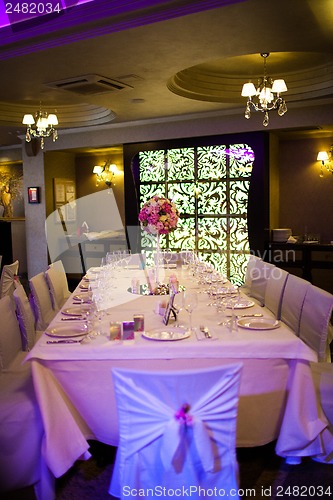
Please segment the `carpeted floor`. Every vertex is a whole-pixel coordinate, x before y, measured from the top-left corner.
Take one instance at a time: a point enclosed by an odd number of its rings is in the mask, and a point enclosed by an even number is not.
[[[333,466],[315,462],[310,459],[304,459],[300,465],[286,465],[283,459],[276,456],[274,451],[275,443],[271,443],[262,447],[237,449],[237,454],[240,470],[240,498],[263,499],[270,499],[274,500],[298,498],[313,499],[320,498],[329,500],[333,495]],[[108,490],[113,468],[115,449],[95,442],[91,442],[91,452],[93,456],[89,461],[79,461],[63,476],[56,481],[56,500],[110,500],[114,498],[108,494]],[[1,498],[5,500],[35,500],[33,489],[29,488],[12,493]]]

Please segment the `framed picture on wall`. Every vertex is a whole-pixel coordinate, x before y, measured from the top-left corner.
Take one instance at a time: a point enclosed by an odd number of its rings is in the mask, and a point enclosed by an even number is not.
[[[63,223],[69,221],[76,221],[76,192],[75,183],[72,179],[62,178],[54,178],[54,197],[55,209],[58,214],[57,221]],[[61,212],[61,217],[59,215]]]

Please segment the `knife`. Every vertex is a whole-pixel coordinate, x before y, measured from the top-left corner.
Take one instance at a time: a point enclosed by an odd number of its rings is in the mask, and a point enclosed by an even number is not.
[[[45,343],[50,344],[59,344],[66,343],[64,344],[71,343],[81,343],[83,339],[78,340],[72,339],[63,339],[59,340],[50,340]]]

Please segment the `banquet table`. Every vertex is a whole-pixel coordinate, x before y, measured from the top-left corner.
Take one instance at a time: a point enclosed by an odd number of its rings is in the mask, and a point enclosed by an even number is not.
[[[89,457],[89,447],[88,440],[93,439],[114,446],[118,445],[118,422],[111,370],[115,367],[122,367],[149,370],[201,369],[241,360],[243,367],[240,390],[237,431],[237,447],[259,446],[276,440],[276,451],[280,456],[289,457],[315,456],[324,453],[321,435],[328,426],[328,422],[318,406],[310,371],[310,363],[317,360],[316,354],[284,324],[280,323],[278,328],[267,330],[236,328],[231,329],[219,324],[221,318],[212,306],[208,305],[210,299],[198,284],[185,271],[171,270],[164,272],[177,272],[180,283],[198,292],[198,305],[193,314],[193,326],[203,324],[209,328],[213,338],[193,334],[179,341],[158,341],[147,338],[141,333],[136,333],[134,341],[126,342],[109,339],[109,325],[111,321],[131,321],[134,314],[144,314],[145,331],[165,330],[169,331],[174,328],[173,320],[164,327],[159,310],[162,301],[169,297],[137,294],[131,293],[131,284],[133,277],[143,283],[146,279],[145,271],[136,269],[123,269],[112,281],[112,292],[101,322],[102,332],[88,342],[64,344],[59,343],[49,344],[51,337],[44,333],[27,356],[26,361],[31,363],[34,384],[45,430],[42,452],[47,465],[55,477],[61,476],[73,465],[76,460]],[[90,292],[81,290],[87,283],[83,280],[47,329],[63,327],[75,329],[81,321],[69,319],[64,313],[68,308],[83,307],[75,302],[74,297],[80,292],[84,301]],[[254,302],[252,306],[235,312],[242,314],[262,313],[267,319],[273,317],[269,311]],[[178,319],[188,325],[188,314],[182,310]],[[92,281],[97,274],[98,268],[87,272]]]

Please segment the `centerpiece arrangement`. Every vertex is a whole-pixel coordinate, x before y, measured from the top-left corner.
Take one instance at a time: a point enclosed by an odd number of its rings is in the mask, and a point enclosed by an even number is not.
[[[168,234],[177,228],[179,217],[179,212],[174,202],[171,201],[167,198],[155,195],[144,204],[141,209],[138,217],[143,230],[152,235],[156,235],[156,282],[158,285],[159,279],[160,248],[160,235]]]

